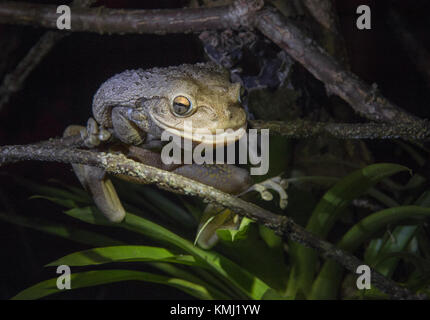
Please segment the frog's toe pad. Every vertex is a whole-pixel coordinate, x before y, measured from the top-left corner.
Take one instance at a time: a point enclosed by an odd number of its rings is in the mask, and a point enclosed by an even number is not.
[[[101,128],[93,118],[89,118],[87,123],[87,127],[82,129],[81,132],[81,136],[84,141],[86,146],[91,148],[96,147],[102,142],[107,141],[111,136],[110,132],[103,128],[102,126]]]
[[[279,204],[281,209],[286,209],[288,202],[288,196],[285,190],[288,186],[288,182],[286,179],[282,179],[279,175],[275,177],[271,178],[262,182],[255,184],[248,189],[246,193],[250,191],[255,191],[259,192],[263,200],[268,201],[273,200],[273,194],[268,190],[273,190],[279,194],[280,200]]]

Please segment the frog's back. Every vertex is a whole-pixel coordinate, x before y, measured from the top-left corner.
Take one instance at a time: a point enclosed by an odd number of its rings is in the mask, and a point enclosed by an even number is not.
[[[93,115],[97,122],[105,127],[111,127],[111,113],[112,107],[119,106],[123,106],[134,107],[137,99],[144,97],[147,98],[159,94],[162,89],[161,83],[165,82],[165,78],[159,75],[153,73],[149,70],[138,69],[136,70],[127,70],[121,73],[115,75],[103,83],[93,97],[93,105],[92,107]]]
[[[214,78],[218,82],[220,78],[228,81],[228,73],[223,69],[212,63],[199,63],[194,65],[184,64],[177,66],[162,68],[127,70],[112,77],[102,84],[94,96],[93,101],[93,115],[97,122],[105,127],[112,127],[111,114],[112,107],[121,106],[134,107],[137,100],[141,98],[151,98],[155,96],[163,97],[169,89],[172,77],[176,77],[191,78],[202,83],[210,83]]]

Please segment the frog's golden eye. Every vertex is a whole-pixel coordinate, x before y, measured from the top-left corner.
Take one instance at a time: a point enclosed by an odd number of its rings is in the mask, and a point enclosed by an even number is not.
[[[172,108],[172,112],[177,116],[187,116],[192,110],[192,103],[187,97],[179,95],[181,96],[177,96],[173,99]]]

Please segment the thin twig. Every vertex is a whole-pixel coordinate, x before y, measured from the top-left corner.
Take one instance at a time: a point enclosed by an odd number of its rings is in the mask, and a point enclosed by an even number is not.
[[[19,92],[28,76],[40,62],[50,51],[57,42],[69,34],[65,33],[61,33],[53,31],[47,31],[29,51],[26,56],[22,59],[13,71],[5,76],[0,88],[0,112],[6,103],[7,104],[12,94]]]
[[[252,16],[253,12],[262,7],[263,1],[254,0],[250,1],[238,0],[231,6],[224,6],[204,8],[166,9],[160,10],[110,9],[101,7],[92,9],[84,8],[74,8],[71,15],[71,30],[64,31],[93,32],[104,34],[125,34],[129,33],[138,34],[148,33],[153,34],[180,33],[197,32],[206,30],[236,28],[247,23],[247,18]],[[0,3],[0,22],[4,23],[28,25],[57,29],[56,22],[59,16],[56,12],[57,6],[7,1]]]
[[[338,21],[337,17],[332,0],[303,0],[304,5],[305,5],[311,14],[315,19],[317,21],[323,26],[335,34],[339,34],[338,27]]]
[[[59,41],[69,35],[71,34],[55,31],[46,31],[34,46],[29,51],[26,56],[22,59],[14,70],[5,76],[0,87],[0,112],[6,103],[7,104],[11,96],[22,88],[23,84],[30,74],[40,62],[51,50]],[[74,0],[71,6],[82,7],[89,7],[91,4],[96,2],[96,0]]]
[[[339,29],[339,20],[334,0],[303,0],[303,3],[313,17],[323,28],[315,28],[315,32],[319,33],[320,43],[329,54],[337,59],[341,62],[343,66],[349,70],[349,60],[344,38]]]
[[[302,120],[296,120],[288,122],[280,121],[249,120],[250,127],[257,129],[269,129],[271,134],[280,135],[291,138],[306,138],[324,135],[339,139],[387,139],[422,140],[430,140],[430,130],[424,131],[420,128],[406,124],[400,123],[339,123],[317,122]]]
[[[305,246],[317,250],[325,259],[333,259],[354,273],[359,265],[364,264],[358,258],[317,237],[300,226],[288,217],[274,214],[262,208],[209,186],[170,172],[136,162],[120,154],[115,154],[75,149],[67,147],[59,147],[54,144],[44,144],[9,146],[0,147],[0,166],[12,162],[27,160],[49,161],[84,164],[104,168],[109,174],[131,176],[147,183],[153,183],[162,188],[182,194],[200,197],[209,202],[215,202],[237,213],[248,217],[273,230],[285,240],[290,239]],[[425,299],[425,295],[418,295],[411,293],[408,289],[401,287],[391,280],[372,269],[371,273],[373,286],[395,299]]]

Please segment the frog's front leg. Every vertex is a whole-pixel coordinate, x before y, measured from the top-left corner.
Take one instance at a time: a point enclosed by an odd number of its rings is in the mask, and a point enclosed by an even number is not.
[[[87,122],[87,127],[72,125],[66,128],[63,134],[64,137],[75,135],[80,135],[83,140],[85,145],[89,148],[93,148],[98,146],[102,142],[108,141],[111,137],[111,133],[103,127],[100,127],[94,119],[90,117]]]
[[[280,176],[276,176],[253,185],[242,193],[239,195],[242,195],[252,191],[257,191],[260,195],[263,200],[268,201],[273,200],[273,195],[268,190],[272,190],[279,194],[279,205],[281,209],[286,209],[288,202],[288,195],[285,190],[288,186],[288,183],[286,179],[282,179]]]
[[[125,217],[126,212],[116,192],[111,180],[108,177],[104,169],[85,165],[78,165],[74,164],[73,167],[75,173],[83,186],[91,196],[97,207],[108,220],[112,222],[121,222]]]
[[[76,164],[71,164],[75,173],[82,185],[92,197],[96,205],[107,219],[112,222],[121,222],[125,216],[125,211],[122,205],[111,181],[107,176],[105,170],[100,168],[86,165]],[[72,125],[67,127],[63,135],[65,137],[80,134],[86,131],[88,132],[88,136],[91,136],[90,131],[82,126]],[[96,139],[93,141],[100,141]]]
[[[138,123],[139,124],[145,123],[147,119],[144,113],[140,111],[135,108],[129,107],[121,107],[120,106],[112,108],[112,123],[113,129],[115,136],[125,144],[134,145],[140,145],[145,141],[146,135],[145,131],[138,127]]]

